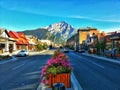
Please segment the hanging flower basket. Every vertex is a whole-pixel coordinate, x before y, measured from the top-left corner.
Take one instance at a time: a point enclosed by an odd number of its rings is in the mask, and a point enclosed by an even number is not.
[[[115,56],[119,58],[120,56],[120,54],[115,54]]]

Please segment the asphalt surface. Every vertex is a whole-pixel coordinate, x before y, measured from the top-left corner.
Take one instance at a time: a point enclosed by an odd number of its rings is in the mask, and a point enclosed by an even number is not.
[[[0,64],[0,90],[36,90],[40,82],[40,75],[42,66],[46,63],[49,58],[50,58],[53,51],[44,51],[46,52],[39,54],[41,55],[35,55],[24,57],[18,57],[18,60],[2,64]]]
[[[73,72],[78,81],[84,90],[120,90],[120,64],[116,64],[111,62],[100,60],[102,59],[96,59],[92,57],[87,57],[78,53],[71,51],[68,53],[64,53],[67,54],[69,56],[71,64],[72,64],[73,68]],[[53,52],[53,50],[46,51],[38,55],[34,55],[26,57],[18,57],[18,60],[13,61],[11,62],[0,64],[0,90],[36,90],[40,82],[40,75],[42,67],[47,61],[51,56],[51,55]]]
[[[73,72],[75,75],[77,79],[81,86],[82,86],[83,90],[120,90],[120,64],[117,64],[106,61],[100,60],[102,59],[98,59],[91,57],[87,57],[83,55],[79,54],[81,53],[72,52],[68,52],[70,53],[66,53],[69,57],[72,65],[73,67]]]

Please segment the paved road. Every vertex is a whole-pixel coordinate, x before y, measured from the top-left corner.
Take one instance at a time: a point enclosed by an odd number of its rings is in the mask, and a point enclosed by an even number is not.
[[[37,87],[40,81],[40,74],[42,66],[43,65],[45,64],[47,60],[52,56],[50,55],[54,52],[52,51],[44,51],[46,52],[42,53],[39,55],[24,57],[19,57],[18,60],[10,62],[4,64],[0,64],[0,90],[36,90]]]
[[[73,66],[74,71],[73,71],[77,79],[81,85],[83,89],[84,90],[120,90],[120,66],[119,64],[115,64],[105,61],[99,60],[101,59],[96,59],[91,57],[87,57],[83,55],[82,55],[79,53],[74,52],[70,52],[66,55],[68,55]]]
[[[87,56],[80,55],[80,53],[70,52],[66,54],[69,56],[69,57],[74,69],[73,71],[77,79],[81,85],[83,89],[84,90],[120,90],[120,66],[119,64],[115,64],[105,61],[101,61],[101,60],[90,57],[85,57]],[[47,51],[38,55],[26,57],[19,57],[18,60],[2,64],[0,64],[0,90],[36,90],[37,87],[40,81],[40,72],[42,67],[51,56],[51,54],[54,52],[52,51]]]

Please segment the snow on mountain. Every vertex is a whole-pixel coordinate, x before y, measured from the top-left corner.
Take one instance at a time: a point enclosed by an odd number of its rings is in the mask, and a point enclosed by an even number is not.
[[[49,32],[53,34],[57,37],[59,37],[66,41],[69,37],[75,33],[76,33],[77,30],[75,29],[70,25],[64,21],[61,22],[53,24],[50,25],[45,27],[47,29],[49,30],[47,31],[51,31]]]
[[[27,30],[21,31],[25,33],[25,35],[32,35],[36,36],[40,39],[49,39],[55,43],[59,44],[63,43],[70,37],[75,33],[78,31],[72,27],[72,26],[67,23],[63,21],[58,23],[52,24],[43,28],[40,28],[31,30]]]

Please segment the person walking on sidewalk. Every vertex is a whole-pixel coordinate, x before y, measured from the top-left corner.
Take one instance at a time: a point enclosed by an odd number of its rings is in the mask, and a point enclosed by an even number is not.
[[[116,56],[115,55],[117,50],[116,49],[115,47],[111,52],[112,56],[112,58],[116,58]]]

